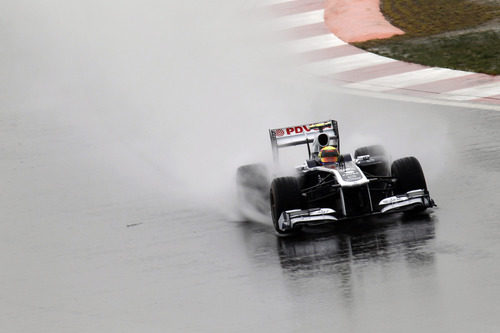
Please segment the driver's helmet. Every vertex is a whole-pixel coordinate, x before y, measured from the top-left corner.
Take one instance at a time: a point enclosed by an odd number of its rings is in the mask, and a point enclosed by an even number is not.
[[[319,158],[322,166],[334,166],[338,161],[339,154],[338,149],[332,146],[324,146],[320,151],[318,155]]]

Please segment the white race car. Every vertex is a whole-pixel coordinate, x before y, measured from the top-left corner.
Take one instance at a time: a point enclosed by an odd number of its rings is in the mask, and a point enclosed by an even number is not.
[[[353,158],[350,154],[341,154],[334,166],[324,166],[319,160],[318,155],[323,147],[331,146],[340,151],[340,142],[337,122],[333,119],[328,121],[269,130],[274,161],[278,162],[280,149],[298,145],[306,145],[308,150],[308,158],[303,164],[296,167],[296,175],[271,178],[265,166],[260,164],[244,165],[237,169],[237,182],[239,198],[262,213],[270,213],[276,230],[279,234],[286,234],[298,230],[302,227],[335,223],[339,221],[364,217],[373,215],[400,212],[420,212],[436,205],[429,194],[421,165],[415,157],[407,157],[396,160],[390,165],[389,159],[383,147],[378,145],[356,148]]]

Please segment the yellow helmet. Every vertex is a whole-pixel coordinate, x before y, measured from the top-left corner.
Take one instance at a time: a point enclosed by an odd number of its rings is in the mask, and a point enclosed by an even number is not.
[[[325,165],[336,163],[338,160],[339,154],[338,149],[332,146],[324,146],[320,151],[318,157],[319,157],[322,164]]]

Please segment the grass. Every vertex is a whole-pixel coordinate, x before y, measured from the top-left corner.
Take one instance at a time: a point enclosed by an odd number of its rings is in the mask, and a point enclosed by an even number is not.
[[[405,34],[386,39],[373,40],[359,43],[355,43],[356,46],[371,52],[401,60],[430,66],[452,68],[454,69],[500,75],[500,29],[491,29],[484,31],[477,31],[476,27],[500,18],[500,4],[491,2],[464,0],[381,0],[381,9],[387,20],[405,32]]]

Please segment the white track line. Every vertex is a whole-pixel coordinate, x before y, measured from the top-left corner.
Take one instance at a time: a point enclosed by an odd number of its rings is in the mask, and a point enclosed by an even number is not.
[[[295,53],[299,53],[312,51],[324,49],[337,46],[345,45],[346,43],[337,37],[330,33],[327,34],[311,37],[284,42],[283,45],[290,50]]]
[[[296,1],[294,0],[263,0],[259,2],[262,4],[260,5],[267,5],[265,6],[280,4],[290,2]]]
[[[346,71],[358,69],[374,65],[392,62],[396,60],[368,53],[362,53],[359,54],[325,60],[308,64],[302,66],[305,72],[316,75],[325,76]]]
[[[406,87],[421,84],[430,83],[434,81],[469,75],[471,73],[460,71],[456,71],[440,68],[426,68],[424,69],[398,74],[386,76],[378,78],[345,85],[346,88],[363,89],[367,89],[371,91],[383,91]]]
[[[271,23],[271,27],[275,30],[283,30],[313,24],[320,23],[324,23],[324,9],[310,11],[302,13],[278,17]]]
[[[358,96],[363,96],[377,98],[385,100],[389,99],[390,100],[437,105],[441,105],[462,108],[466,108],[472,110],[477,110],[479,109],[500,112],[500,105],[479,103],[475,102],[459,101],[453,101],[442,99],[411,96],[403,94],[394,94],[386,92],[378,92],[366,90],[349,89],[344,87],[333,87],[331,86],[325,87],[323,83],[319,86],[327,91],[330,89],[347,94]]]
[[[485,84],[448,92],[447,91],[442,97],[451,100],[464,101],[500,95],[500,82],[492,82],[494,83]]]

